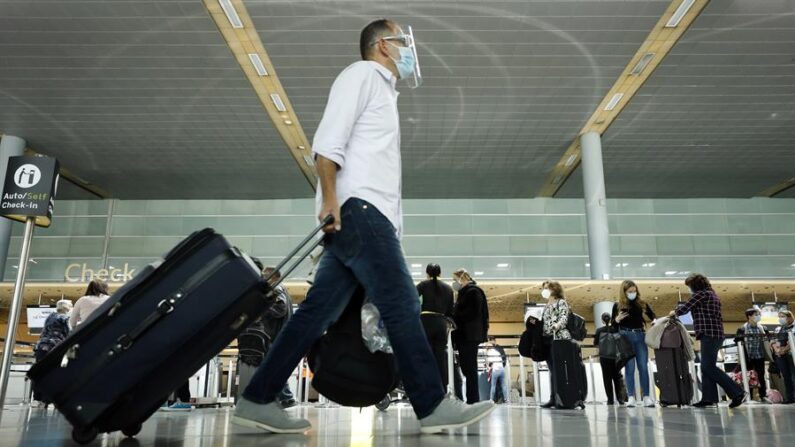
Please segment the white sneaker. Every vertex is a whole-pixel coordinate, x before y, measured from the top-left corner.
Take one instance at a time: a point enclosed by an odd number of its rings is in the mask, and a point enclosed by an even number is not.
[[[654,408],[655,406],[655,404],[653,400],[648,396],[646,396],[645,398],[644,396],[643,403],[644,407],[650,408]]]
[[[468,405],[454,398],[447,397],[437,406],[431,414],[424,418],[419,420],[421,433],[426,434],[438,433],[443,430],[449,430],[464,427],[474,423],[485,417],[496,408],[493,402],[487,401]]]
[[[302,433],[310,429],[311,425],[309,421],[292,416],[285,411],[277,401],[266,404],[260,404],[253,402],[241,397],[238,402],[230,422],[244,427],[261,429],[273,433]]]
[[[626,403],[626,407],[629,408],[634,408],[636,405],[636,401],[635,397],[628,397],[628,399]]]

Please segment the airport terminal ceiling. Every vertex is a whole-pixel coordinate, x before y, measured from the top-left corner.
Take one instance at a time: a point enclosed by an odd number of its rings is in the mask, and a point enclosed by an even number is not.
[[[244,6],[310,142],[317,126],[334,76],[358,56],[358,32],[371,19],[384,16],[415,27],[425,84],[417,90],[403,89],[400,101],[403,139],[404,195],[408,198],[512,198],[536,196],[544,181],[672,1],[557,1],[321,2],[246,0]],[[67,0],[57,2],[5,1],[0,7],[0,132],[25,138],[31,150],[56,157],[77,176],[121,199],[270,199],[310,197],[313,192],[202,1],[110,2]],[[795,160],[795,51],[795,1],[712,0],[603,136],[607,197],[750,197],[793,177]],[[556,196],[582,197],[580,171],[576,169]],[[63,186],[60,198],[87,198],[79,188]],[[780,197],[793,197],[792,188]]]

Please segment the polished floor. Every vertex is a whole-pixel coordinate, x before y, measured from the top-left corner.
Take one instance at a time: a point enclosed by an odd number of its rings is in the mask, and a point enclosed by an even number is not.
[[[532,407],[501,406],[480,424],[446,435],[419,435],[417,422],[410,408],[395,405],[384,414],[372,408],[364,409],[302,407],[290,410],[309,418],[315,427],[305,435],[272,435],[234,426],[230,422],[231,409],[198,409],[188,413],[158,413],[145,424],[142,431],[136,438],[126,439],[119,433],[102,435],[91,445],[100,446],[291,446],[426,446],[431,447],[454,446],[479,446],[488,447],[553,445],[557,447],[577,446],[638,447],[714,447],[727,446],[766,447],[795,445],[795,406],[749,405],[732,411],[725,407],[706,410],[666,408],[651,409],[612,407],[601,405],[588,406],[585,410],[544,410]],[[9,406],[4,410],[0,427],[0,446],[68,446],[72,444],[68,422],[52,410],[34,409],[24,406]]]

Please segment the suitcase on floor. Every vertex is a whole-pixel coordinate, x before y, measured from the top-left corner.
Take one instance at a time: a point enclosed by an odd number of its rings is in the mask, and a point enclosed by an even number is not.
[[[553,340],[551,354],[555,385],[555,394],[553,398],[557,408],[572,409],[579,407],[584,409],[587,396],[587,379],[585,366],[582,360],[580,345],[570,340]]]
[[[666,406],[675,405],[680,407],[686,405],[690,405],[693,399],[692,377],[691,376],[687,359],[682,348],[663,348],[655,350],[655,359],[657,367],[657,373],[655,377],[655,381],[657,386],[660,390],[659,402],[661,406]]]
[[[115,293],[66,339],[27,372],[34,388],[47,401],[52,402],[73,426],[72,438],[79,443],[90,443],[99,433],[120,430],[129,437],[137,434],[143,422],[156,411],[166,398],[197,370],[230,344],[236,336],[272,304],[275,298],[272,288],[249,257],[230,245],[226,239],[211,229],[204,229],[189,236],[167,254],[160,264],[148,266]],[[322,223],[277,268],[277,272],[304,247],[310,247],[281,276],[286,278],[304,257],[321,242],[313,237],[322,229]]]

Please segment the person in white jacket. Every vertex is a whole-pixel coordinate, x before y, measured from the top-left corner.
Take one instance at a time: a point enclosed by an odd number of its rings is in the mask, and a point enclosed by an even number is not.
[[[95,279],[90,282],[84,296],[78,299],[74,305],[69,321],[70,326],[74,329],[80,324],[88,319],[97,308],[109,298],[108,285],[103,280]]]

